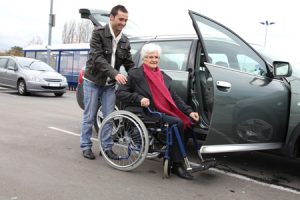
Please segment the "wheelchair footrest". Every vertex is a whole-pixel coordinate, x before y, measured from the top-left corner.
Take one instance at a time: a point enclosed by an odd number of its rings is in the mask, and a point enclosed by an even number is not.
[[[214,158],[210,158],[212,159],[209,159],[202,161],[199,163],[190,163],[192,169],[191,172],[194,173],[192,172],[197,172],[207,170],[212,167],[215,167],[217,164],[216,160]]]

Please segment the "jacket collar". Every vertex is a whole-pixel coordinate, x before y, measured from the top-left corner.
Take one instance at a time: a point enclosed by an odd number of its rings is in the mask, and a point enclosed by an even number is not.
[[[104,27],[104,36],[108,38],[113,38],[113,37],[110,31],[109,24],[107,23]],[[120,34],[122,34],[122,35],[119,41],[124,42],[126,42],[126,38],[127,39],[125,35],[121,32]]]

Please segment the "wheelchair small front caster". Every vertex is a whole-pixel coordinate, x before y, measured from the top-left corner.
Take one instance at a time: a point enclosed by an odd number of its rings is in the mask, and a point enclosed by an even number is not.
[[[163,164],[164,167],[163,172],[163,178],[169,178],[170,177],[171,169],[171,164],[169,159],[164,159]]]

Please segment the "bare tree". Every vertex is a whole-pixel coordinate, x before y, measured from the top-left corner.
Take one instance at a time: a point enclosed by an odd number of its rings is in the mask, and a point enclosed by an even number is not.
[[[74,43],[76,40],[76,22],[75,20],[71,20],[71,21],[65,23],[64,26],[62,34],[62,42],[65,44],[70,43]]]
[[[82,21],[78,23],[78,38],[79,38],[78,42],[81,43],[85,43],[89,42],[94,27],[92,23],[90,21],[86,20],[82,20]]]
[[[43,41],[40,36],[35,36],[28,42],[27,46],[37,44],[38,45],[42,45],[43,43]]]
[[[62,34],[62,39],[63,43],[77,43],[88,42],[91,36],[93,30],[93,26],[92,23],[86,20],[81,20],[81,21],[76,23],[75,19],[71,21],[67,22],[64,24],[64,28]]]

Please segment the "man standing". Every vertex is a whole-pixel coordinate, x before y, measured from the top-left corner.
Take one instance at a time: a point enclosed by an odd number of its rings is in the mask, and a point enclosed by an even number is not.
[[[123,5],[117,5],[111,9],[109,23],[102,27],[97,27],[94,29],[90,43],[90,48],[89,57],[84,75],[83,89],[84,93],[84,109],[82,127],[80,139],[80,146],[83,152],[83,157],[90,159],[96,159],[91,149],[92,145],[91,137],[92,135],[92,129],[97,111],[98,107],[98,98],[101,101],[103,117],[105,117],[109,114],[114,111],[115,103],[115,86],[116,82],[121,85],[125,84],[127,80],[125,76],[119,73],[120,66],[123,65],[127,71],[134,66],[134,64],[130,51],[130,44],[127,37],[121,33],[126,24],[128,19],[128,11]],[[104,132],[107,134],[103,136],[102,144],[107,156],[113,159],[118,159],[117,155],[112,150],[113,142],[111,136],[112,127],[106,126],[108,127],[103,127]]]

